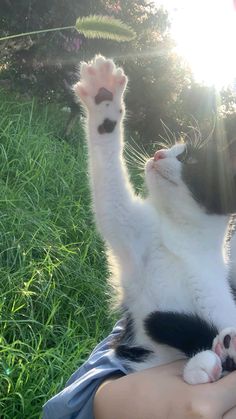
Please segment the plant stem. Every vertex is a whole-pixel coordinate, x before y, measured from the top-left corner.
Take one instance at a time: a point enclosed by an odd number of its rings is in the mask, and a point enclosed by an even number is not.
[[[24,36],[33,35],[41,33],[43,33],[57,31],[72,29],[76,29],[75,26],[66,26],[68,27],[63,27],[47,29],[35,31],[24,33],[12,35],[4,37],[1,37],[0,40],[1,41],[12,39]]]

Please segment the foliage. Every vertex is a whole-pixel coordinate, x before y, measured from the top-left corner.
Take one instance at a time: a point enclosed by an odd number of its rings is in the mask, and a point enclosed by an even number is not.
[[[1,218],[0,249],[1,293],[0,306],[0,407],[2,418],[27,419],[39,418],[43,403],[51,396],[61,389],[72,372],[83,362],[99,340],[110,330],[113,320],[107,316],[107,304],[105,294],[105,279],[107,271],[103,246],[94,229],[90,207],[86,161],[86,149],[83,144],[83,130],[78,128],[80,142],[75,149],[63,142],[59,142],[52,134],[63,121],[58,116],[59,108],[39,106],[34,102],[19,102],[17,97],[10,98],[1,94],[0,157]]]
[[[173,131],[177,132],[179,128],[175,113],[175,106],[179,107],[180,103],[179,96],[187,80],[185,70],[180,60],[174,54],[166,54],[160,57],[153,54],[153,56],[142,57],[126,61],[124,65],[130,75],[129,88],[127,96],[127,104],[129,115],[128,125],[131,130],[138,133],[142,136],[142,142],[148,144],[158,141],[160,134],[163,134],[162,121]]]
[[[94,228],[91,212],[86,163],[87,151],[84,145],[82,128],[79,124],[77,128],[79,142],[75,148],[57,140],[53,134],[59,130],[64,121],[59,109],[56,105],[40,106],[33,101],[23,102],[16,96],[12,98],[1,94],[0,109],[1,113],[0,130],[0,184],[1,192],[0,209],[1,213],[0,254],[1,287],[0,312],[1,319],[0,324],[0,395],[1,417],[19,419],[35,419],[39,417],[43,403],[61,389],[70,375],[87,357],[95,345],[110,329],[114,319],[108,316],[105,280],[108,273],[105,261],[104,247]],[[143,160],[145,152],[139,147],[136,153],[135,171],[138,169],[138,162]],[[138,172],[134,172],[135,179],[140,179]],[[133,158],[128,147],[128,158]]]
[[[67,26],[75,22],[76,16],[88,16],[92,14],[108,15],[122,21],[134,29],[138,37],[130,42],[118,44],[112,40],[88,39],[75,31],[48,33],[10,41],[0,46],[0,53],[2,64],[0,79],[12,89],[18,89],[26,97],[38,96],[43,101],[70,104],[72,111],[68,126],[73,125],[79,111],[69,88],[78,78],[77,72],[80,61],[90,59],[99,52],[109,57],[115,58],[116,62],[124,67],[130,81],[126,99],[129,113],[126,123],[127,128],[141,136],[143,143],[149,144],[158,140],[160,135],[164,135],[161,119],[172,130],[177,138],[182,131],[188,131],[188,126],[196,123],[205,135],[211,129],[214,117],[220,107],[227,121],[235,108],[235,97],[223,91],[221,102],[213,88],[201,86],[194,82],[191,72],[174,52],[174,44],[170,37],[168,16],[165,10],[145,0],[89,0],[85,2],[81,0],[72,0],[68,3],[63,0],[26,0],[23,4],[17,0],[3,0],[0,35],[11,33],[42,29],[46,27]],[[234,121],[232,114],[229,118]],[[69,132],[66,126],[65,133]]]
[[[37,0],[26,1],[24,7],[16,0],[5,0],[5,10],[2,19],[3,34],[8,33],[41,29],[47,27],[66,26],[74,22],[76,16],[86,16],[92,13],[113,16],[133,28],[138,36],[128,44],[117,44],[110,40],[105,41],[85,39],[83,35],[72,32],[49,33],[19,41],[9,42],[4,50],[7,72],[2,72],[2,78],[11,78],[11,84],[20,88],[21,92],[26,92],[30,95],[35,94],[49,101],[61,101],[66,100],[64,85],[64,79],[71,84],[76,80],[76,68],[81,60],[91,59],[95,53],[100,52],[107,56],[114,57],[125,69],[130,79],[130,88],[127,100],[133,117],[127,120],[127,125],[143,135],[143,141],[151,141],[157,138],[160,131],[160,118],[171,119],[171,107],[175,102],[182,85],[186,79],[185,69],[179,65],[179,61],[172,52],[173,45],[168,33],[169,26],[167,13],[161,8],[156,8],[153,3],[148,3],[144,0],[91,0],[87,2],[80,0],[73,0],[65,5],[64,0],[42,0],[39,8]]]
[[[174,114],[177,122],[179,126],[179,130],[191,136],[195,136],[196,135],[203,138],[207,138],[208,136],[214,129],[219,124],[223,127],[224,133],[227,137],[228,141],[235,141],[236,121],[236,96],[231,89],[226,89],[219,92],[212,86],[206,86],[198,84],[191,79],[191,83],[182,90],[179,96],[178,107],[175,107]]]

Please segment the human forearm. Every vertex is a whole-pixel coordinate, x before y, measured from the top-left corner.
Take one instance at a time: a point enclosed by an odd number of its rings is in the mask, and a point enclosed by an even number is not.
[[[232,374],[215,383],[192,386],[187,384],[183,381],[181,376],[184,363],[183,361],[175,363],[153,368],[140,372],[128,375],[117,380],[111,379],[104,383],[98,390],[94,399],[94,413],[95,419],[189,419],[193,418],[210,419],[231,419],[236,418],[236,374]]]

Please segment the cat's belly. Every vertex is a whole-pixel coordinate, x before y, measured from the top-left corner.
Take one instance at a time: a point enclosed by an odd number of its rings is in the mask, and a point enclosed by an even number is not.
[[[158,311],[174,311],[182,313],[195,313],[196,309],[188,283],[188,277],[192,273],[184,271],[180,265],[174,264],[167,269],[162,266],[161,262],[154,265],[147,270],[143,269],[132,271],[132,277],[123,277],[123,287],[124,295],[123,304],[127,309],[132,317],[134,324],[137,343],[150,348],[150,340],[147,336],[144,329],[144,321],[150,313]]]
[[[132,272],[132,277],[123,279],[124,301],[125,305],[134,311],[145,315],[155,310],[166,311],[190,311],[194,312],[194,303],[192,298],[191,289],[188,284],[188,282],[193,281],[193,273],[187,272],[180,266],[176,266],[174,265],[167,269],[163,269],[160,265],[147,270],[144,269],[136,272]]]
[[[137,330],[140,330],[140,327],[143,328],[143,323],[146,317],[151,313],[157,311],[170,311],[190,313],[195,313],[196,311],[192,300],[190,294],[186,288],[177,287],[171,289],[167,287],[162,287],[158,290],[154,289],[147,290],[147,289],[140,290],[140,293],[137,293],[135,299],[126,299],[128,309],[132,316],[137,326]]]
[[[121,267],[120,276],[120,283],[123,293],[123,299],[122,304],[128,311],[133,321],[138,345],[149,347],[150,340],[145,332],[144,322],[148,315],[154,312],[173,312],[197,314],[207,321],[212,319],[214,315],[210,311],[213,306],[211,299],[211,294],[207,297],[206,302],[211,304],[202,309],[203,306],[199,300],[198,294],[198,290],[202,290],[201,295],[213,289],[217,277],[221,278],[225,278],[224,265],[212,261],[217,261],[217,257],[212,257],[211,260],[204,259],[204,254],[197,254],[192,251],[189,251],[193,257],[188,259],[183,252],[178,255],[174,254],[167,249],[159,247],[156,252],[152,252],[147,248],[146,253],[136,254],[136,258],[130,259],[128,264]],[[210,287],[206,286],[210,279]]]

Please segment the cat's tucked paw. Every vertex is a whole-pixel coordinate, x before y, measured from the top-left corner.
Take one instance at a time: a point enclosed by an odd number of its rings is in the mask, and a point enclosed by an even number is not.
[[[116,106],[118,112],[122,113],[121,105],[123,93],[127,84],[127,78],[121,68],[117,68],[112,60],[106,59],[102,56],[98,55],[89,63],[82,62],[80,72],[81,77],[80,81],[74,86],[75,93],[89,110],[93,109],[98,110],[102,103],[104,110],[110,106]]]
[[[215,353],[220,357],[222,363],[223,369],[223,370],[228,371],[232,371],[236,370],[236,328],[230,327],[222,330],[216,337],[213,342],[213,346],[212,348]]]
[[[208,350],[207,351],[203,351],[197,354],[189,360],[185,366],[184,370],[183,377],[186,382],[190,384],[199,384],[213,382],[218,380],[221,376],[222,372],[222,368],[221,361],[218,355],[212,351]]]

